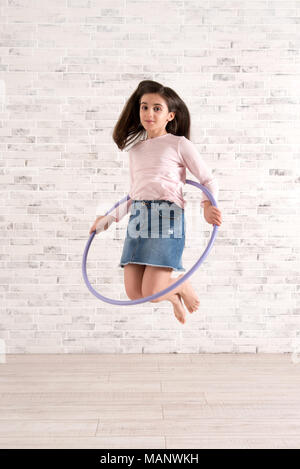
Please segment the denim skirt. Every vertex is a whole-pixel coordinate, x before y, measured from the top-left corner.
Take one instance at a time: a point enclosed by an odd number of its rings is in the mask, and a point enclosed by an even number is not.
[[[127,264],[139,264],[171,268],[177,271],[187,271],[182,265],[182,255],[185,244],[185,218],[184,209],[171,201],[165,200],[132,200],[130,217],[128,222],[126,236],[119,266],[123,268]]]

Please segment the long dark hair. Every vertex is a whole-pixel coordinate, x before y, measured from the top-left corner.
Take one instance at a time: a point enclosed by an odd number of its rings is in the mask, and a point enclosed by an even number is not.
[[[122,150],[135,141],[141,140],[141,136],[145,135],[145,130],[140,121],[140,101],[142,96],[147,93],[157,93],[167,102],[168,112],[174,112],[175,116],[166,126],[166,131],[175,135],[184,136],[189,139],[190,137],[190,114],[186,105],[174,90],[159,83],[151,80],[144,80],[139,83],[137,88],[127,101],[119,118],[114,128],[112,137],[118,148]]]

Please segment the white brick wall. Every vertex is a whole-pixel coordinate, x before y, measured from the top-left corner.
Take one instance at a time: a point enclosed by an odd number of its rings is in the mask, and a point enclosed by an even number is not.
[[[228,0],[185,1],[81,0],[0,0],[0,143],[1,205],[0,292],[1,304],[0,335],[7,353],[114,353],[291,352],[300,344],[299,219],[300,154],[299,85],[300,63],[300,1]],[[201,299],[201,308],[183,326],[174,318],[171,304],[167,302],[118,307],[99,301],[86,288],[81,272],[82,257],[97,206],[103,202],[107,210],[129,192],[128,153],[118,151],[112,139],[112,130],[126,100],[142,79],[154,79],[176,90],[189,107],[192,120],[192,140],[218,179],[220,188],[219,206],[223,215],[223,222],[210,255],[191,279]],[[126,299],[122,268],[118,268],[128,216],[116,228],[95,237],[89,253],[88,272],[91,282],[100,293],[118,299]],[[207,244],[212,229],[194,209],[199,197],[197,189],[186,185],[187,212],[187,236],[182,265],[191,268]]]

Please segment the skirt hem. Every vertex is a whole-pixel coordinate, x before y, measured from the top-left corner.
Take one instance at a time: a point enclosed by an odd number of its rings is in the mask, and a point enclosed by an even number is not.
[[[182,268],[176,268],[172,266],[162,265],[146,263],[147,262],[138,262],[130,261],[125,263],[119,264],[119,267],[124,267],[124,265],[131,264],[147,265],[152,266],[162,267],[171,268],[176,271],[186,271],[186,269]]]

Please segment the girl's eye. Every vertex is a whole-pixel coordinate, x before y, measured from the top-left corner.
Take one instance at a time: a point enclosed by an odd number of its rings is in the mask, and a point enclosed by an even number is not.
[[[155,106],[157,107],[154,108],[160,110],[160,107]],[[142,106],[142,110],[143,109],[148,106]]]

